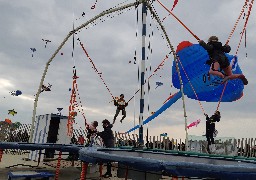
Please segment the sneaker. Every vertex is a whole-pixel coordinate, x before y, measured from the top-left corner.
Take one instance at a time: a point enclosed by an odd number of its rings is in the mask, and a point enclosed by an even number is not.
[[[120,122],[122,123],[123,120],[121,118]]]
[[[109,174],[107,173],[102,176],[105,178],[113,177],[112,176],[112,174]]]
[[[229,76],[225,76],[223,79],[221,84],[223,84],[227,81],[228,81],[230,77]]]
[[[239,77],[242,81],[244,85],[247,85],[248,84],[248,80],[246,78],[242,73]]]

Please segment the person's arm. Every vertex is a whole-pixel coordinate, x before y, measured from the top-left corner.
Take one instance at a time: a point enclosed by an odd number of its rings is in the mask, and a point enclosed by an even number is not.
[[[209,121],[209,116],[205,113],[203,114],[206,116],[206,120]]]
[[[199,42],[199,46],[200,44],[204,49],[208,51],[212,51],[213,50],[213,46],[209,43],[206,44],[203,40],[200,40]]]
[[[118,102],[114,99],[114,105],[117,106],[118,106]]]
[[[222,49],[225,53],[229,53],[231,51],[231,47],[228,45],[224,45],[223,47],[222,45]]]

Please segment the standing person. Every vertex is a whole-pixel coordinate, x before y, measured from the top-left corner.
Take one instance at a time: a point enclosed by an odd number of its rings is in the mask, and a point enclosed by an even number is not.
[[[87,134],[88,142],[88,146],[92,146],[95,135],[96,137],[98,123],[97,121],[93,121],[90,125],[86,124]]]
[[[222,43],[218,41],[218,37],[216,36],[212,36],[208,39],[208,43],[207,44],[202,40],[199,41],[199,43],[208,53],[210,58],[207,62],[211,67],[209,71],[209,74],[215,75],[221,77],[219,78],[223,78],[223,83],[230,79],[230,80],[235,79],[241,79],[244,85],[248,85],[248,81],[243,74],[233,74],[232,71],[232,65],[230,65],[229,61],[225,54],[225,53],[229,53],[231,50],[231,48],[228,44],[222,45]],[[223,70],[225,74],[224,74],[218,69],[222,69]]]
[[[215,112],[210,118],[207,114],[203,114],[206,116],[206,136],[208,144],[207,149],[209,152],[209,146],[212,144],[214,144],[214,139],[213,135],[215,130],[215,122],[219,122],[221,117],[220,113],[219,111],[215,111]]]
[[[114,146],[114,137],[112,129],[110,129],[114,126],[106,119],[102,121],[102,125],[104,129],[104,131],[100,132],[97,133],[97,135],[101,137],[106,148],[113,148]],[[108,178],[108,177],[112,177],[111,168],[111,162],[108,162],[107,165],[107,171],[103,176],[103,177]]]
[[[126,116],[126,114],[125,107],[129,105],[127,104],[129,103],[125,102],[124,98],[124,94],[121,94],[119,99],[117,100],[114,99],[114,105],[117,106],[116,112],[113,120],[113,125],[115,122],[116,118],[118,115],[120,111],[122,111],[122,115],[123,115],[120,121],[122,124],[122,122]]]

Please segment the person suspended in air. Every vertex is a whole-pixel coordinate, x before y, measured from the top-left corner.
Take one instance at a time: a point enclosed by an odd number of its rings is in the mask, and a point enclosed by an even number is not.
[[[90,124],[86,124],[87,133],[88,143],[87,145],[89,146],[93,146],[92,145],[94,142],[94,137],[95,137],[97,133],[97,129],[98,123],[97,121],[94,121]]]
[[[208,43],[206,43],[202,40],[199,40],[199,44],[208,52],[210,58],[206,63],[211,66],[210,70],[209,71],[209,76],[210,78],[210,74],[218,76],[223,79],[222,83],[226,82],[227,80],[240,79],[241,79],[244,85],[246,85],[248,84],[248,80],[246,78],[243,74],[233,74],[232,71],[232,64],[230,64],[228,59],[225,54],[225,53],[229,53],[231,50],[231,48],[228,44],[222,45],[222,43],[218,41],[218,37],[216,36],[212,36],[208,39]],[[225,72],[223,73],[222,74],[222,69]]]
[[[207,147],[208,152],[209,150],[210,145],[214,144],[214,134],[216,130],[215,127],[215,122],[219,122],[221,117],[220,113],[219,111],[215,111],[215,112],[210,118],[207,114],[203,114],[206,116],[206,136],[208,144]]]
[[[122,111],[122,115],[123,115],[120,121],[122,124],[122,122],[126,116],[126,112],[125,107],[129,105],[127,104],[129,103],[125,102],[124,98],[124,94],[121,94],[119,99],[115,100],[117,99],[114,99],[114,105],[117,106],[116,112],[113,120],[113,124],[114,124],[117,117],[120,111]]]

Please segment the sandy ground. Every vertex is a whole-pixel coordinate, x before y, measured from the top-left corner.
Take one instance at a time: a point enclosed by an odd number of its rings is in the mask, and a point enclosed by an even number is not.
[[[26,154],[19,155],[3,154],[2,159],[0,163],[0,180],[6,180],[8,176],[8,172],[11,171],[44,171],[51,172],[55,175],[55,168],[57,164],[57,159],[56,161],[46,162],[40,162],[39,166],[37,166],[37,162],[31,161],[27,161],[23,160],[29,156]],[[59,180],[78,180],[80,179],[81,167],[81,162],[79,161],[75,161],[75,164],[72,168],[71,163],[72,162],[63,160],[61,162],[60,174],[59,175]],[[124,180],[124,178],[117,178],[116,173],[117,173],[117,169],[118,168],[114,167],[112,169],[112,173],[113,177],[111,178],[100,178],[98,168],[96,168],[96,172],[92,173],[87,173],[86,179],[91,180],[97,180],[101,179],[103,180],[107,179],[114,180]],[[106,171],[106,168],[104,165],[103,170],[103,175]],[[169,177],[164,177],[163,180],[172,179]],[[22,165],[15,166],[13,165],[18,165],[16,164],[24,164]],[[30,165],[30,167],[27,166]]]

